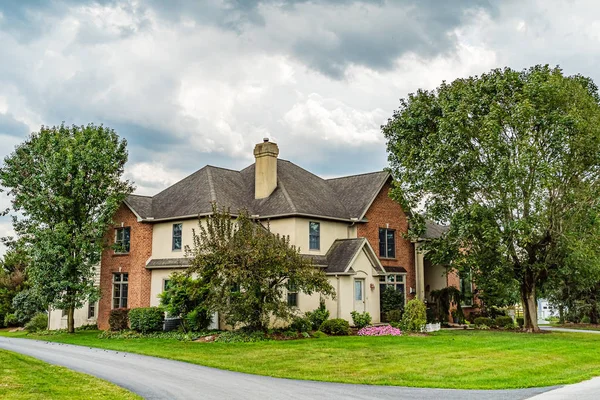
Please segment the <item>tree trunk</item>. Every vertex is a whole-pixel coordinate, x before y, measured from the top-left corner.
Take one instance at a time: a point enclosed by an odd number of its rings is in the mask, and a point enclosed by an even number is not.
[[[67,312],[67,319],[68,329],[68,333],[73,333],[75,332],[74,328],[74,308],[73,306],[69,306]]]
[[[532,273],[527,273],[521,285],[521,299],[523,304],[524,316],[524,328],[526,332],[540,332],[537,320],[537,304],[535,294],[535,280]]]
[[[564,324],[565,322],[564,307],[561,303],[558,308],[559,312],[559,322],[560,324]]]

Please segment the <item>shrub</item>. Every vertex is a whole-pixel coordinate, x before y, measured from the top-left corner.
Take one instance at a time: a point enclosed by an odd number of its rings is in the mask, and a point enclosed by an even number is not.
[[[190,312],[183,318],[184,324],[184,329],[186,326],[189,331],[197,332],[205,330],[209,327],[212,322],[213,317],[212,316],[207,308],[203,306],[200,306]]]
[[[137,308],[129,310],[129,320],[131,329],[138,332],[145,333],[161,331],[163,326],[164,314],[163,310],[157,307],[147,307],[143,308]]]
[[[388,314],[387,313],[392,310],[402,310],[404,306],[404,292],[397,290],[391,286],[387,286],[381,294],[381,312]]]
[[[48,315],[45,313],[38,313],[31,318],[31,320],[25,324],[24,328],[29,332],[34,332],[46,330],[48,326]]]
[[[312,322],[308,319],[310,318],[306,317],[305,317],[298,316],[294,317],[290,326],[291,329],[297,332],[307,332],[311,330],[312,328]]]
[[[205,330],[212,323],[212,313],[207,306],[208,286],[199,279],[192,278],[183,273],[173,273],[169,278],[169,283],[168,288],[159,295],[162,307],[165,309],[170,317],[180,317],[184,330],[199,331]]]
[[[589,324],[591,321],[590,317],[586,315],[582,317],[580,323],[585,324]]]
[[[402,310],[398,309],[394,310],[391,310],[387,312],[387,319],[389,322],[393,322],[396,323],[401,322],[402,318],[402,314],[403,314]]]
[[[15,314],[6,314],[4,320],[4,325],[7,327],[14,327],[19,326],[19,322]]]
[[[495,320],[495,326],[499,327],[500,328],[513,328],[514,324],[513,319],[509,316],[497,316]]]
[[[381,326],[373,326],[365,327],[359,330],[357,334],[360,336],[401,336],[403,331],[390,325],[383,325]]]
[[[46,308],[42,299],[33,289],[27,289],[18,293],[12,300],[12,305],[14,312],[19,324],[25,324],[37,314],[45,312]]]
[[[311,328],[314,330],[318,330],[322,324],[324,322],[329,319],[330,313],[326,308],[324,299],[321,299],[320,302],[319,308],[318,308],[311,312],[306,312],[305,315],[311,323]]]
[[[119,331],[127,329],[129,324],[129,320],[128,316],[129,310],[128,308],[117,308],[110,311],[109,317],[109,325],[111,331]]]
[[[487,325],[483,324],[479,325],[475,325],[477,326],[474,328],[481,330],[488,330],[491,328]]]
[[[256,342],[268,340],[268,339],[264,332],[260,331],[252,331],[238,330],[236,331],[230,331],[221,333],[215,340],[215,342],[231,343],[250,342]]]
[[[350,333],[349,322],[343,319],[331,319],[324,322],[320,327],[320,331],[321,331],[329,335],[347,335]]]
[[[371,324],[372,319],[371,315],[367,312],[360,313],[356,311],[352,311],[351,314],[353,321],[354,326],[359,329],[361,329]]]
[[[413,299],[408,302],[405,308],[402,320],[402,325],[405,330],[411,332],[421,332],[423,329],[427,321],[426,316],[426,306],[421,300],[417,299]]]
[[[493,325],[493,321],[491,318],[485,317],[478,317],[474,319],[474,323],[476,326],[480,326],[484,325],[488,327],[492,326]]]
[[[98,330],[98,325],[96,324],[88,324],[80,326],[74,329],[77,331],[83,331],[94,330]]]
[[[522,317],[518,317],[516,318],[517,324],[521,329],[524,325],[524,318]]]

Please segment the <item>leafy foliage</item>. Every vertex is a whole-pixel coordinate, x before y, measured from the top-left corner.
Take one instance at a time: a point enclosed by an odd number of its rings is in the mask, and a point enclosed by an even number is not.
[[[360,313],[356,311],[352,311],[351,314],[354,326],[359,329],[361,329],[371,324],[372,318],[370,314],[371,313],[366,312]]]
[[[488,278],[510,285],[517,284],[524,307],[525,328],[529,331],[537,331],[536,293],[548,282],[569,268],[572,272],[580,267],[566,259],[578,253],[594,271],[598,269],[598,245],[591,239],[599,228],[600,190],[600,107],[597,87],[590,79],[580,76],[565,76],[559,68],[535,66],[526,70],[498,69],[482,75],[441,84],[435,91],[420,90],[401,100],[400,107],[382,129],[386,138],[391,169],[397,183],[392,195],[407,209],[415,209],[423,199],[424,215],[412,214],[413,236],[423,232],[425,218],[450,224],[450,230],[441,238],[430,242],[426,247],[435,263],[453,266],[462,271],[472,270],[484,280]]]
[[[398,309],[392,309],[386,313],[386,317],[388,322],[392,323],[396,323],[402,321],[403,311]]]
[[[387,286],[381,294],[381,300],[380,302],[381,312],[386,313],[392,310],[402,310],[404,306],[404,294],[400,291],[391,286]]]
[[[129,308],[117,308],[111,310],[109,316],[109,326],[111,331],[119,331],[128,329],[129,325],[129,318],[128,316],[129,312]]]
[[[87,301],[97,301],[98,291],[94,284],[94,267],[98,264],[104,244],[104,236],[111,224],[114,213],[125,198],[132,190],[131,183],[120,180],[127,158],[126,143],[111,129],[93,125],[68,127],[63,124],[56,127],[41,127],[39,132],[34,133],[11,154],[4,159],[4,164],[0,170],[0,186],[8,188],[14,210],[24,216],[14,219],[13,224],[16,232],[27,242],[31,265],[28,272],[32,284],[45,303],[51,304],[54,308],[68,310],[68,330],[74,332],[73,310],[82,306]]]
[[[33,316],[30,321],[26,323],[24,327],[26,331],[30,332],[34,332],[46,330],[48,327],[48,315],[45,313],[38,313]]]
[[[331,319],[324,322],[321,326],[319,330],[329,335],[344,336],[350,334],[350,329],[348,321],[341,319]]]
[[[15,314],[6,314],[4,318],[4,326],[7,327],[15,327],[19,325],[19,322]]]
[[[46,307],[42,297],[35,288],[30,288],[22,291],[15,295],[13,299],[12,306],[14,310],[14,314],[19,324],[23,325],[32,319],[34,315],[45,311]]]
[[[215,342],[231,343],[252,342],[258,342],[262,341],[269,340],[265,332],[261,331],[235,330],[237,331],[230,331],[221,333],[215,340]]]
[[[324,321],[325,321],[329,318],[330,314],[326,307],[324,299],[320,299],[320,303],[318,308],[312,311],[305,312],[305,315],[311,323],[313,330],[318,330]]]
[[[182,324],[185,331],[201,331],[207,329],[210,325],[212,321],[212,314],[208,306],[208,298],[209,290],[208,285],[201,280],[192,277],[187,274],[175,273],[169,277],[169,287],[159,295],[161,304],[170,316],[177,316],[182,318]]]
[[[297,332],[307,332],[311,330],[312,328],[312,323],[308,317],[304,316],[304,317],[300,316],[296,316],[292,319],[292,323],[290,324],[290,328]]]
[[[478,317],[474,319],[474,323],[477,327],[478,326],[484,325],[489,327],[494,325],[494,321],[492,318],[486,317]]]
[[[13,320],[14,314],[13,300],[18,293],[26,289],[28,286],[27,282],[26,269],[29,264],[29,259],[21,241],[17,241],[3,240],[9,248],[0,261],[0,328],[4,322],[4,326],[10,326],[4,321],[9,321],[11,327],[20,322]],[[30,318],[25,319],[21,323],[27,322]],[[34,311],[43,311],[43,308]],[[9,314],[13,316],[8,318]]]
[[[131,329],[141,333],[147,333],[159,331],[163,330],[164,312],[161,308],[155,307],[147,307],[143,308],[135,308],[130,310],[128,315]]]
[[[438,320],[441,322],[447,322],[450,309],[453,304],[456,308],[456,315],[460,321],[464,321],[464,313],[461,306],[462,298],[461,292],[455,286],[448,286],[439,290],[433,290],[430,294],[436,305],[436,309],[438,313]]]
[[[329,283],[323,271],[316,268],[307,259],[300,255],[299,249],[290,244],[289,237],[282,237],[271,233],[268,228],[251,219],[245,210],[241,210],[235,221],[227,211],[219,211],[214,204],[212,215],[200,221],[198,235],[194,231],[193,248],[186,247],[186,254],[190,259],[189,274],[197,274],[199,279],[207,285],[208,292],[205,303],[209,309],[218,311],[224,318],[227,323],[235,327],[242,325],[251,330],[266,330],[271,322],[271,318],[289,320],[296,309],[289,306],[285,294],[290,283],[300,292],[307,294],[320,293],[325,296],[334,295],[334,290]]]
[[[500,328],[510,328],[514,327],[514,323],[513,319],[509,316],[500,316],[494,319],[494,325]]]
[[[421,300],[417,299],[413,299],[408,302],[405,308],[402,321],[402,326],[404,331],[413,332],[421,332],[423,329],[427,321],[426,316],[426,306]]]

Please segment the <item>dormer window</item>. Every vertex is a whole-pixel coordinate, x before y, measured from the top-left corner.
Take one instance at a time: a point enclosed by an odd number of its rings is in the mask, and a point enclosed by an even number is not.
[[[182,249],[182,225],[183,224],[179,223],[177,224],[173,224],[172,239],[172,250],[176,251]]]
[[[309,221],[309,249],[312,250],[319,250],[320,248],[320,223],[311,221],[310,223]]]

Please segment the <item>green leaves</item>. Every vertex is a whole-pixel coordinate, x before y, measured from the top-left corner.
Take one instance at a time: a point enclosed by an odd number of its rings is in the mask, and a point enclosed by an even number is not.
[[[521,71],[515,71],[508,68],[493,70],[486,74],[441,84],[435,91],[419,91],[402,100],[399,109],[382,129],[387,140],[390,168],[397,182],[393,195],[409,209],[424,208],[423,217],[451,224],[450,230],[444,238],[427,244],[430,258],[451,263],[459,269],[473,269],[482,280],[497,277],[500,270],[506,283],[516,279],[521,285],[521,296],[529,295],[560,270],[558,266],[564,262],[564,247],[559,243],[567,241],[583,229],[577,216],[598,209],[600,194],[600,111],[597,88],[590,79],[579,76],[565,77],[560,69],[540,65]]]
[[[68,127],[63,124],[57,127],[42,127],[40,132],[34,133],[10,155],[6,157],[0,172],[0,185],[7,188],[12,198],[13,209],[24,217],[15,220],[14,227],[18,234],[27,242],[32,262],[30,274],[34,287],[55,307],[64,309],[81,307],[87,299],[94,301],[97,294],[93,284],[94,266],[98,264],[104,244],[103,237],[111,223],[114,213],[125,198],[133,189],[130,182],[121,180],[127,158],[126,141],[120,138],[112,129],[93,125]]]
[[[324,273],[313,266],[308,260],[301,256],[298,249],[290,244],[289,238],[273,234],[268,228],[251,219],[245,210],[241,210],[235,220],[226,209],[219,211],[214,204],[212,215],[205,219],[200,219],[199,234],[194,233],[194,248],[186,248],[186,255],[191,258],[189,273],[196,274],[207,286],[209,291],[207,301],[211,309],[218,311],[231,326],[244,325],[252,329],[263,330],[269,326],[272,318],[288,319],[295,310],[288,305],[286,297],[288,282],[292,282],[295,289],[306,294],[319,293],[328,296],[334,296],[334,291]]]

